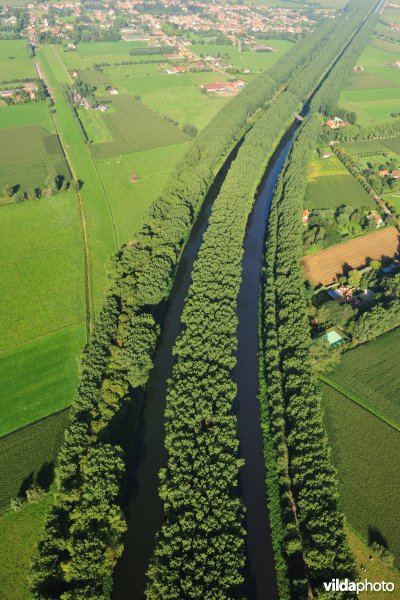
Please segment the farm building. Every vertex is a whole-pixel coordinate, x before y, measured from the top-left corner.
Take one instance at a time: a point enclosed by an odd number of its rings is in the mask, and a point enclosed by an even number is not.
[[[371,211],[367,218],[368,218],[368,220],[375,222],[376,226],[379,227],[383,225],[383,221],[380,215],[375,211]]]
[[[306,208],[303,212],[302,218],[303,224],[308,224],[310,217],[310,211],[307,209]]]

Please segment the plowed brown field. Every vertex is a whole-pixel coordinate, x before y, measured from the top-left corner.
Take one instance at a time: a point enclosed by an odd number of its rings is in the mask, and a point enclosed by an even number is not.
[[[400,239],[399,232],[393,227],[388,227],[380,230],[318,252],[309,256],[303,257],[302,262],[305,272],[305,277],[314,284],[329,284],[343,274],[343,268],[357,268],[365,265],[368,259],[372,259],[379,260],[383,257],[392,257],[399,252],[399,243]]]

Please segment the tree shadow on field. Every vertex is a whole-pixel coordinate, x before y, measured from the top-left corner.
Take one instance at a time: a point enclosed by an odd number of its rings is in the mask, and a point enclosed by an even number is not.
[[[54,462],[53,461],[49,462],[45,462],[42,466],[37,473],[36,478],[36,484],[42,489],[47,491],[49,489],[52,482],[54,478]]]
[[[369,545],[370,545],[375,542],[379,543],[378,544],[386,549],[388,548],[388,542],[384,535],[382,533],[378,528],[369,525],[368,530],[368,539]]]
[[[34,472],[31,472],[29,475],[24,478],[20,486],[17,496],[20,498],[25,498],[27,490],[33,485],[34,481]]]

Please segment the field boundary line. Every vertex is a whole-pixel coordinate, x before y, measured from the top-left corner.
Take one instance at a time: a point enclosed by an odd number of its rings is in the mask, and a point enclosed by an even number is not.
[[[352,392],[348,391],[346,388],[327,377],[323,375],[319,374],[318,379],[333,389],[337,391],[346,397],[351,401],[359,406],[374,416],[396,431],[400,433],[400,427],[390,420],[382,413],[378,410],[374,408],[358,396]]]
[[[44,334],[36,336],[20,343],[14,345],[7,348],[0,349],[0,354],[6,352],[19,348],[26,344],[31,343],[44,338],[48,337],[66,329],[85,323],[85,319],[81,319],[80,321],[75,322],[62,326]]]
[[[8,432],[0,436],[0,444],[6,438],[20,432],[21,431],[37,424],[45,420],[61,414],[70,410],[70,405],[64,408],[60,409],[29,423],[18,428]]]

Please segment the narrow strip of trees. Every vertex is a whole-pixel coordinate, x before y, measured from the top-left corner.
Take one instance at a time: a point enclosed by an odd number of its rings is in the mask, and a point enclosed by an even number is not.
[[[278,182],[270,210],[263,270],[260,315],[261,352],[260,371],[260,398],[271,524],[280,597],[300,599],[323,593],[323,582],[335,578],[355,578],[355,565],[348,547],[344,525],[344,518],[339,509],[336,473],[332,465],[315,378],[312,372],[309,352],[311,340],[307,307],[304,295],[304,277],[300,261],[303,252],[302,239],[303,235],[302,214],[306,183],[307,167],[321,129],[322,120],[317,111],[323,111],[328,106],[335,106],[346,76],[364,46],[375,17],[371,16],[356,35],[311,102],[312,112],[300,129]]]

